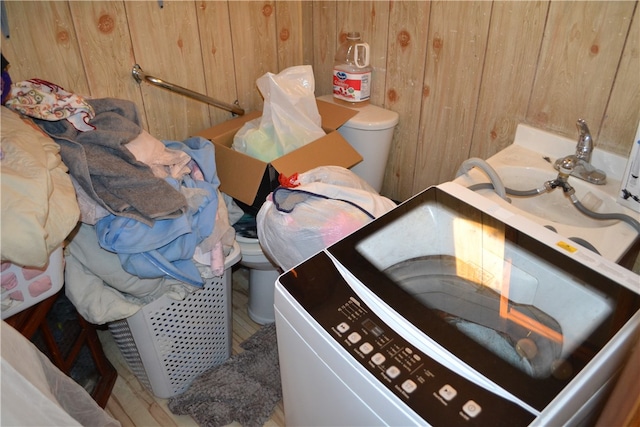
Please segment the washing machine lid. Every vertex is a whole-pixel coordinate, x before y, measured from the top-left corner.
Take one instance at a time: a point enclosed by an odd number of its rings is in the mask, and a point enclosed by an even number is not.
[[[496,205],[460,186],[448,185],[430,188],[328,248],[326,252],[363,286],[400,317],[478,372],[537,410],[542,410],[606,347],[611,348],[617,334],[637,317],[640,307],[638,276],[594,254],[579,257],[557,245],[562,237],[525,219],[516,218],[497,209]],[[280,280],[293,286],[293,277],[304,276],[304,262],[293,274]],[[302,303],[312,310],[321,303],[312,300]],[[310,274],[318,268],[311,265]]]
[[[341,126],[354,129],[375,131],[373,130],[382,130],[392,128],[397,125],[399,118],[399,113],[379,107],[371,104],[368,104],[361,107],[346,107],[358,111],[358,113]],[[332,103],[336,103],[332,95],[326,95],[317,98],[321,100]],[[337,104],[341,106],[346,106],[343,104]]]

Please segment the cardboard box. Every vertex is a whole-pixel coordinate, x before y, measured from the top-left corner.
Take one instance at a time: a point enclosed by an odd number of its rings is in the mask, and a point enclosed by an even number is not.
[[[220,190],[247,205],[259,209],[269,193],[278,186],[278,177],[280,173],[290,176],[296,173],[301,173],[320,166],[334,165],[349,168],[362,161],[362,157],[336,130],[358,112],[354,110],[317,100],[318,110],[322,119],[322,127],[327,135],[268,163],[232,149],[233,137],[246,122],[261,116],[261,112],[252,112],[212,127],[196,134],[213,142],[215,146],[216,166],[220,183]]]

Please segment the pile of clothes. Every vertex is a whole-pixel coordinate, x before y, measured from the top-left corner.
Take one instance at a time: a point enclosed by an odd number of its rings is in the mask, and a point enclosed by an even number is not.
[[[34,79],[13,84],[5,106],[29,118],[60,147],[60,156],[68,168],[80,211],[80,224],[69,237],[65,252],[66,267],[65,274],[66,294],[84,318],[93,323],[101,324],[131,316],[143,305],[165,294],[175,299],[184,299],[187,295],[203,286],[205,279],[224,274],[224,259],[232,249],[236,234],[229,223],[225,202],[218,191],[219,181],[216,170],[214,145],[201,137],[193,137],[183,141],[160,141],[142,129],[136,106],[130,101],[110,98],[90,99],[66,91],[53,83]]]

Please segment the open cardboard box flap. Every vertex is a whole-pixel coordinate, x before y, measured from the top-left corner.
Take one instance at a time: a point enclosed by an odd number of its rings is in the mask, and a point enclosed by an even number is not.
[[[196,134],[211,141],[215,144],[216,165],[221,191],[248,205],[258,207],[263,203],[265,198],[277,185],[277,174],[281,173],[287,176],[304,172],[319,166],[335,165],[349,168],[362,161],[362,157],[336,130],[358,112],[355,110],[317,100],[318,110],[322,118],[322,126],[327,135],[312,142],[271,162],[267,163],[232,149],[233,137],[246,122],[261,116],[261,112],[253,112],[217,125]]]

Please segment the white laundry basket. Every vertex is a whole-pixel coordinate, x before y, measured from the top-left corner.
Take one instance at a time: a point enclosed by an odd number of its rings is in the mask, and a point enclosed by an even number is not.
[[[240,260],[241,254],[237,242],[225,262],[224,276],[207,279],[203,287],[190,295],[183,301],[177,301],[164,296],[144,306],[133,316],[109,324],[109,329],[128,366],[144,386],[148,388],[156,397],[167,398],[184,392],[199,374],[226,361],[231,356],[232,334],[231,284],[232,280],[231,267]]]

